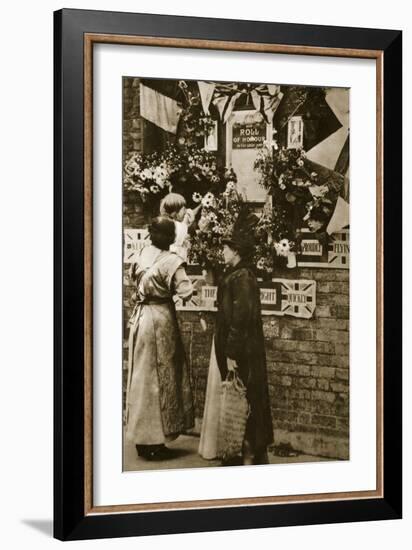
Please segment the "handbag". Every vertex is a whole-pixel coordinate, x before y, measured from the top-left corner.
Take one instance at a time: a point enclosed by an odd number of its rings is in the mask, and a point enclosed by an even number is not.
[[[217,453],[218,457],[224,460],[240,455],[242,451],[242,447],[246,428],[246,424],[250,409],[246,394],[246,388],[236,371],[229,371],[226,378],[222,383],[221,403],[219,421]]]

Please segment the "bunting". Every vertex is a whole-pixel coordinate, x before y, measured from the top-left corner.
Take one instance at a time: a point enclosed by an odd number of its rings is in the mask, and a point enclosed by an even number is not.
[[[253,103],[257,111],[261,113],[267,123],[272,123],[274,114],[277,109],[284,94],[280,90],[280,86],[276,85],[261,85],[258,86],[250,92]]]
[[[242,92],[236,91],[228,86],[223,87],[221,86],[216,86],[215,93],[212,102],[217,109],[221,120],[226,123],[228,119],[234,108],[235,104],[237,100],[240,96]]]
[[[250,102],[257,111],[261,113],[264,119],[267,123],[271,123],[275,112],[280,104],[283,94],[280,90],[280,86],[276,85],[241,84],[233,83],[229,84],[198,81],[198,85],[204,114],[208,115],[211,102],[216,108],[222,121],[226,123],[232,112],[238,99],[244,96],[247,102]]]
[[[215,88],[215,84],[210,82],[198,81],[198,86],[202,104],[203,110],[205,115],[209,115],[209,107]]]

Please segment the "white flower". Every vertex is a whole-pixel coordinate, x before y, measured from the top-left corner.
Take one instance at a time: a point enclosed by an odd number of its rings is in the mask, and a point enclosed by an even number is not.
[[[146,170],[145,168],[141,174],[141,178],[143,176],[145,176],[144,179],[151,178],[152,176],[152,171],[150,169],[146,168]]]
[[[258,261],[256,266],[258,270],[263,270],[265,266],[265,263],[263,258],[260,258]]]
[[[297,165],[301,167],[304,165],[304,161],[301,159],[300,158],[297,162]]]
[[[150,191],[154,194],[158,193],[160,190],[158,186],[156,185],[151,185],[150,187]]]
[[[281,239],[279,242],[275,243],[275,249],[278,256],[283,256],[285,257],[289,255],[290,251],[290,243],[288,239]]]
[[[234,182],[233,181],[229,181],[226,186],[226,192],[230,193],[231,192],[235,191],[236,187]]]
[[[215,197],[214,196],[212,193],[209,192],[203,197],[202,202],[202,206],[206,207],[207,208],[213,206]]]
[[[193,201],[196,203],[197,203],[201,202],[202,198],[202,195],[200,193],[196,192],[194,192],[192,196]]]
[[[154,175],[155,179],[157,178],[161,179],[165,179],[167,177],[167,173],[165,169],[159,166],[157,166],[154,171]]]

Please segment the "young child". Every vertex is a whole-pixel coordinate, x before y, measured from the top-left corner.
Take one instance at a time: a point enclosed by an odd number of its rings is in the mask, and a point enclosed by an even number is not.
[[[197,212],[199,210],[200,206],[193,210],[186,208],[186,200],[182,195],[175,193],[169,193],[162,199],[160,206],[160,216],[168,218],[174,221],[175,224],[176,236],[175,242],[170,246],[170,250],[178,254],[186,263],[187,259],[189,245],[188,230],[193,223]]]

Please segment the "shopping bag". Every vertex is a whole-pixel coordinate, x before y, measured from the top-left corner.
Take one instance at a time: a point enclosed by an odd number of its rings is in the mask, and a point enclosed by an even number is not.
[[[236,372],[230,371],[227,376],[226,380],[222,382],[221,406],[220,410],[217,448],[218,452],[218,457],[224,460],[240,455],[242,451],[242,446],[244,438],[247,420],[249,413],[249,406],[246,395],[246,388]]]

